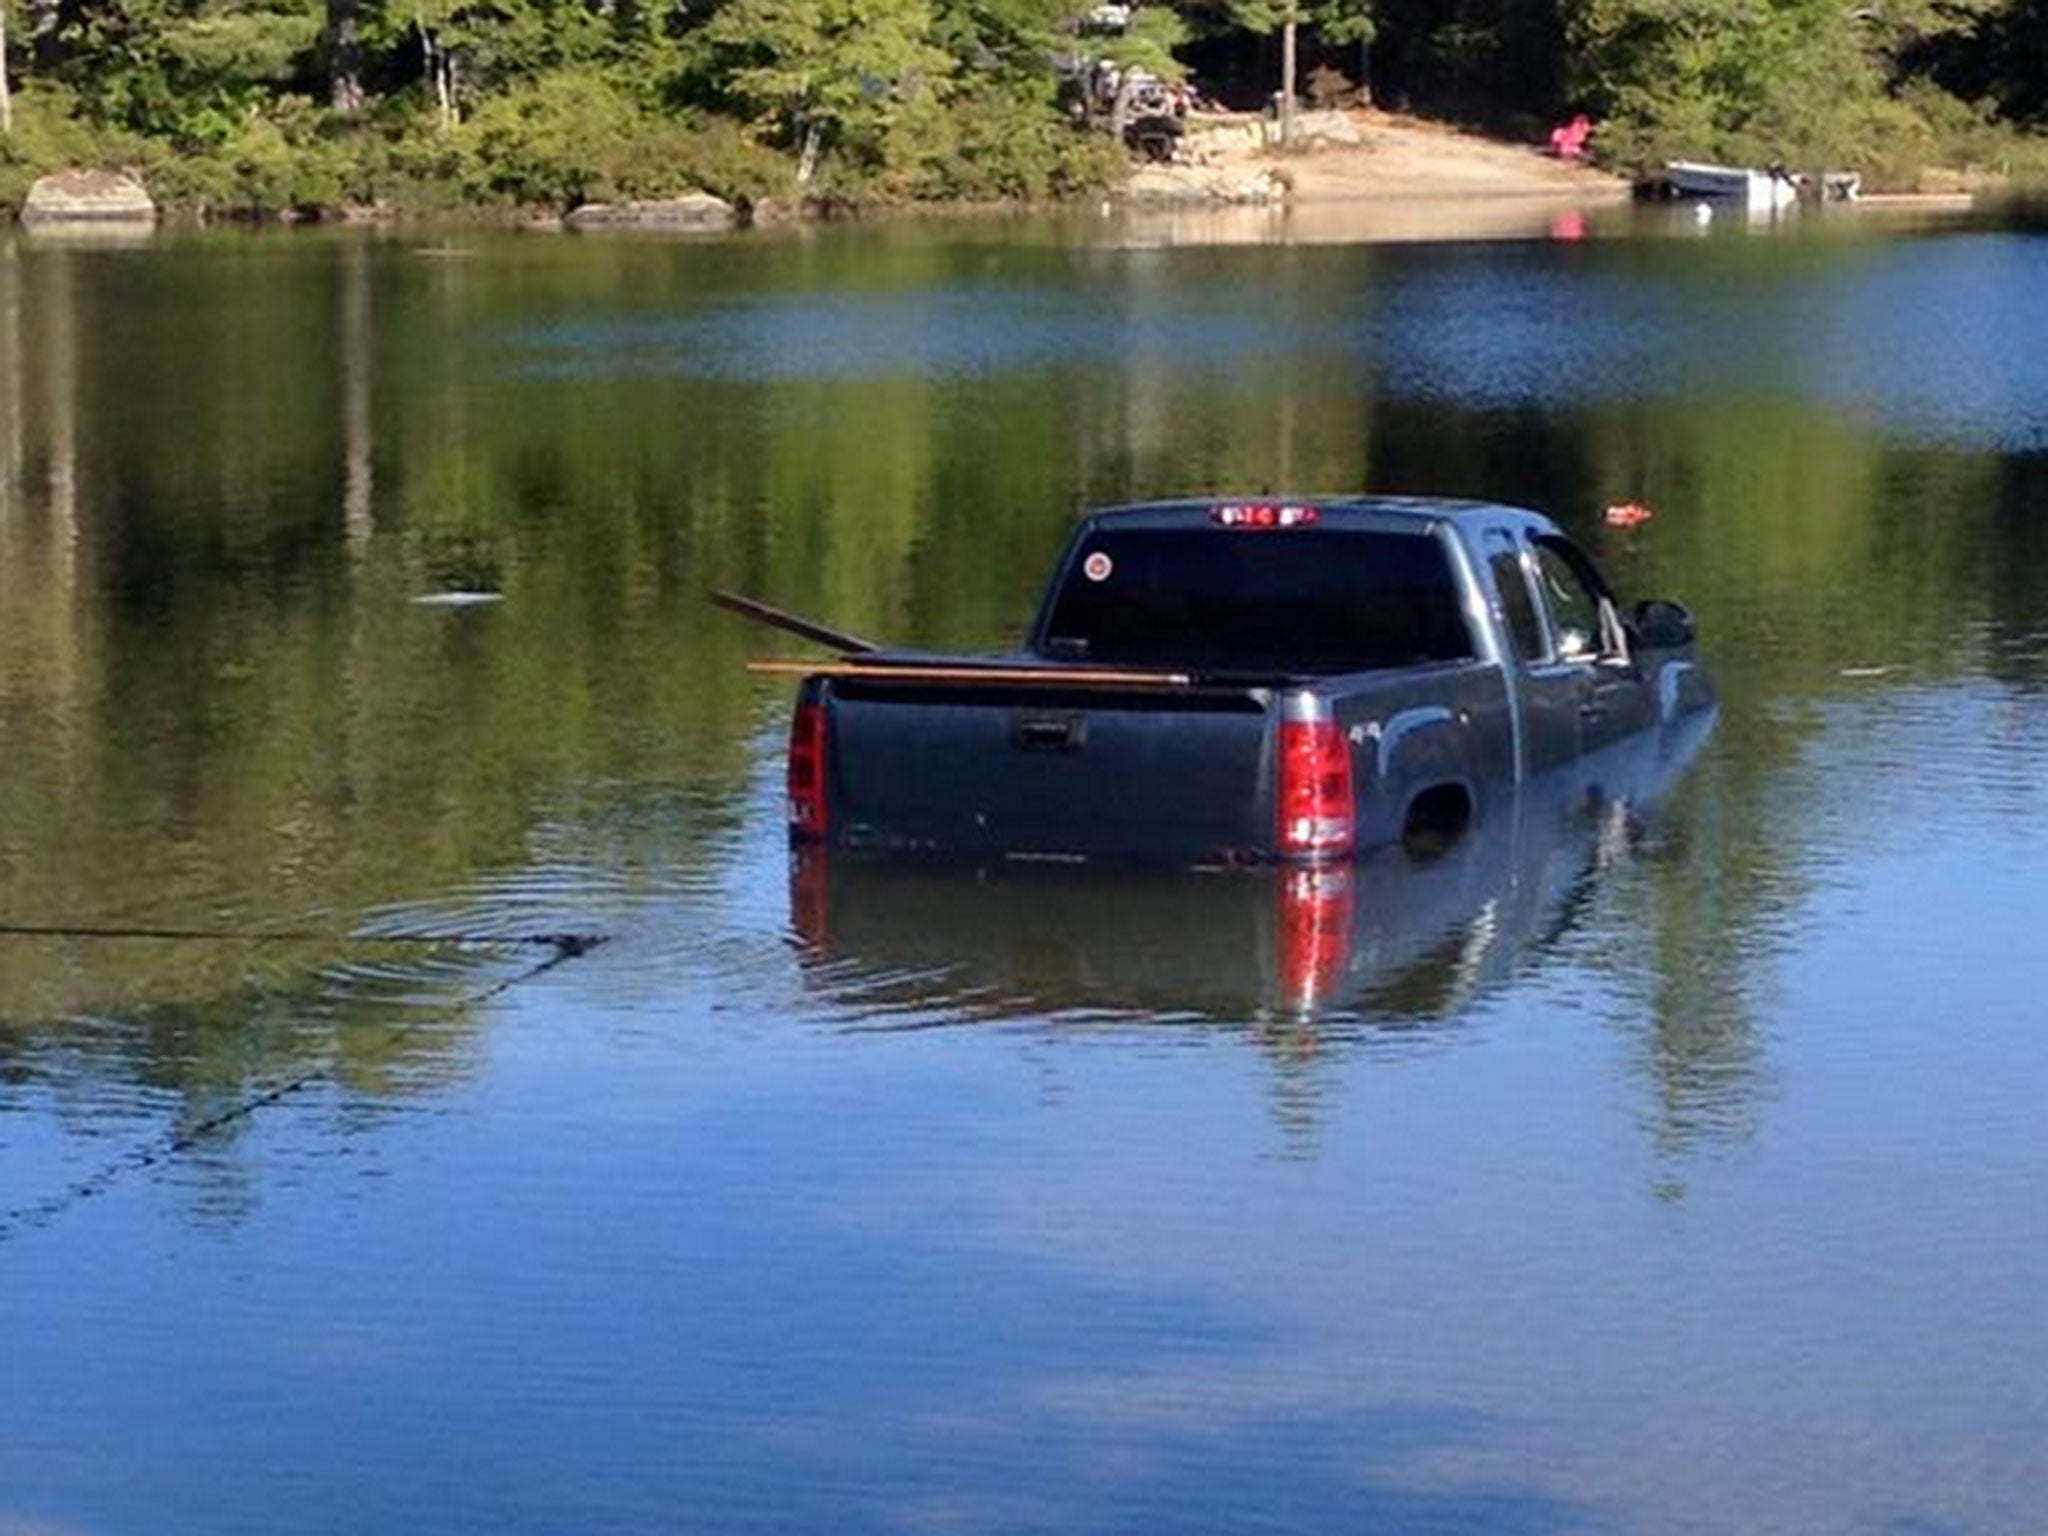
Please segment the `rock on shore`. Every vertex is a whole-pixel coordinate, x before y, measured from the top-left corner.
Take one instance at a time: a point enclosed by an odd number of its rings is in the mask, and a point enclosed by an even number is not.
[[[564,222],[572,231],[621,228],[659,230],[721,230],[731,227],[737,219],[733,205],[709,193],[695,192],[673,199],[584,204],[566,215]]]
[[[39,178],[31,187],[20,216],[24,225],[46,227],[70,225],[150,225],[156,221],[157,208],[142,185],[131,177],[103,170],[69,169]]]
[[[1262,166],[1213,167],[1190,165],[1148,165],[1133,172],[1124,189],[1126,200],[1140,206],[1238,204],[1262,204],[1280,201],[1287,195],[1288,179],[1284,170]]]

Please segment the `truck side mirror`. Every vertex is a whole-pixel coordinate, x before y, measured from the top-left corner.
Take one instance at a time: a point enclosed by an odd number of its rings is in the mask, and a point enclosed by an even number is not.
[[[1690,612],[1680,604],[1664,600],[1644,600],[1633,609],[1632,626],[1638,644],[1644,649],[1678,649],[1692,645],[1696,637],[1696,625]]]

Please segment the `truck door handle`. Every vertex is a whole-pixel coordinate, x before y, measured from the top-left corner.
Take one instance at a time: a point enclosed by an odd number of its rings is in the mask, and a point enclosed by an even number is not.
[[[1079,715],[1047,715],[1043,716],[1019,716],[1014,719],[1011,736],[1013,748],[1024,751],[1065,752],[1081,749],[1086,739],[1086,717]]]
[[[1604,717],[1616,706],[1625,706],[1627,701],[1626,684],[1595,678],[1581,697],[1577,710],[1581,719],[1588,720]]]

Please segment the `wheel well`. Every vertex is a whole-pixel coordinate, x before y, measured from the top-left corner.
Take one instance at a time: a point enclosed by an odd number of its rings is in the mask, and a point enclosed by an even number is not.
[[[1409,800],[1400,838],[1410,852],[1427,856],[1444,851],[1459,838],[1471,823],[1474,807],[1471,793],[1463,783],[1447,782],[1425,787]]]

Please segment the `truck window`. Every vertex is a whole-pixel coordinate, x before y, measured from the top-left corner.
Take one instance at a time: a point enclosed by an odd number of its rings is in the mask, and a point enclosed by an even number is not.
[[[1558,657],[1563,660],[1588,659],[1600,653],[1602,646],[1601,592],[1590,572],[1559,539],[1539,538],[1533,544],[1544,597],[1555,630]]]
[[[1449,556],[1436,535],[1324,528],[1283,532],[1112,528],[1094,531],[1077,552],[1043,629],[1040,648],[1050,654],[1105,662],[1322,674],[1468,659],[1474,652]]]
[[[1541,660],[1546,654],[1545,641],[1516,539],[1504,530],[1489,530],[1484,537],[1484,546],[1490,570],[1501,602],[1504,619],[1518,656],[1525,661]]]

